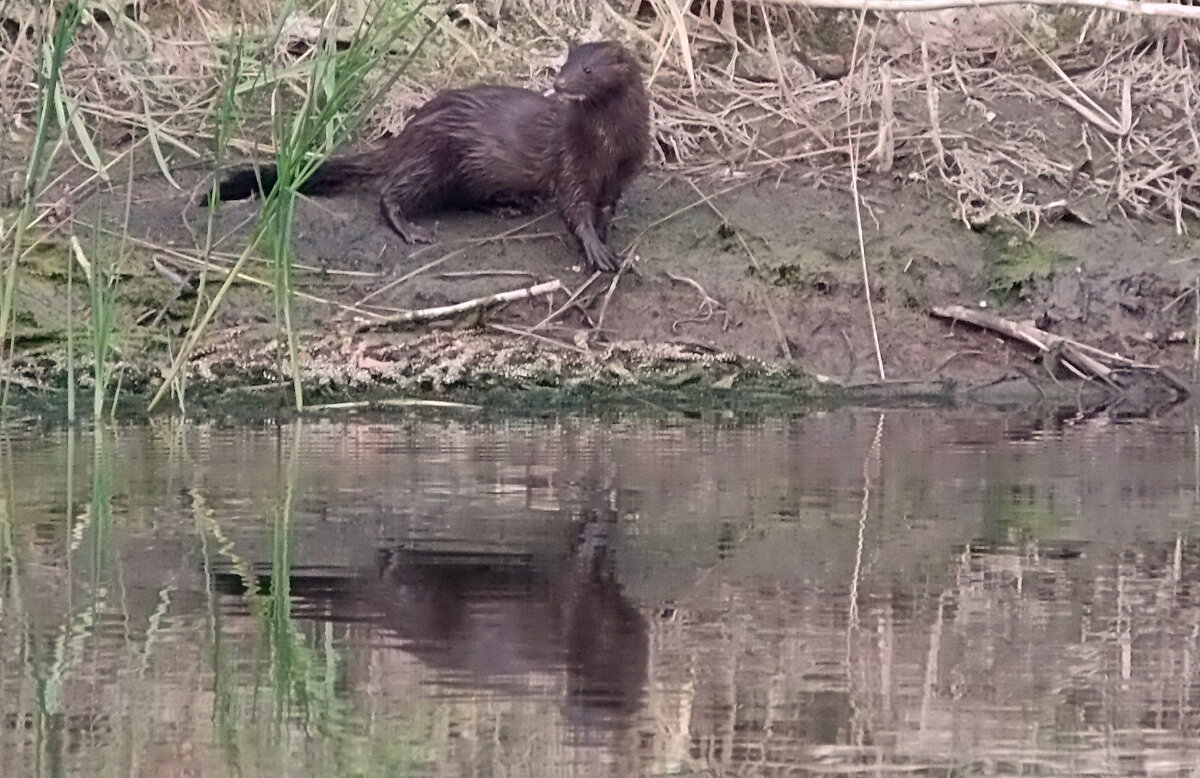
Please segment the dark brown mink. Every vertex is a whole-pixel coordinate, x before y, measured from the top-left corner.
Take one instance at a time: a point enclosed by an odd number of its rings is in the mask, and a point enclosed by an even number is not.
[[[487,85],[441,92],[414,112],[400,133],[373,150],[329,159],[298,190],[307,194],[326,194],[372,182],[379,188],[381,210],[389,225],[408,243],[432,241],[429,231],[410,222],[410,217],[446,209],[462,209],[502,205],[527,206],[541,200],[553,200],[589,266],[609,272],[618,269],[617,257],[608,243],[608,229],[614,209],[629,182],[640,171],[650,144],[649,104],[636,57],[617,42],[585,43],[572,48],[554,83],[553,98],[522,88]],[[219,183],[219,199],[232,201],[270,190],[277,180],[273,165],[238,169]]]

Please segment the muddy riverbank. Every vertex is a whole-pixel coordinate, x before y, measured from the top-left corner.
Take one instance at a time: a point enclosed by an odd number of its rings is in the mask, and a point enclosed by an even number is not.
[[[703,202],[692,185],[661,173],[643,177],[633,189],[617,224],[617,239],[638,257],[617,280],[584,271],[553,214],[444,214],[433,220],[439,242],[414,250],[382,227],[370,195],[306,200],[298,208],[295,324],[300,334],[304,381],[314,403],[394,395],[466,398],[499,389],[560,388],[563,401],[646,385],[669,389],[691,386],[726,394],[750,385],[785,394],[828,397],[846,387],[880,382],[850,194],[795,178],[736,186]],[[1188,377],[1192,373],[1197,246],[1165,224],[1116,218],[1093,225],[1066,223],[1044,226],[1032,239],[1004,229],[974,231],[953,220],[946,199],[918,184],[874,181],[865,190],[865,243],[879,345],[890,393],[964,398],[978,392],[1035,398],[1071,378],[1024,344],[963,324],[948,324],[929,315],[936,306],[975,306],[1015,321],[1032,320],[1045,329]],[[199,253],[207,214],[159,179],[133,183],[126,254],[120,259],[116,312],[123,380],[130,399],[153,389],[193,317],[202,275],[207,295],[224,279],[221,270],[246,245],[259,203],[231,203],[216,212],[213,234],[221,237],[207,260]],[[287,367],[264,265],[250,265],[188,364],[188,381],[204,395],[286,392]],[[65,381],[63,311],[69,253],[66,240],[51,240],[39,251],[17,315],[26,325],[18,340],[17,387],[32,390]],[[562,291],[420,324],[381,324],[377,317],[442,306],[558,280]],[[111,224],[128,197],[120,187],[81,207],[74,216],[81,245],[104,247],[118,240],[109,226],[97,236],[90,223]],[[76,288],[80,320],[88,314]]]

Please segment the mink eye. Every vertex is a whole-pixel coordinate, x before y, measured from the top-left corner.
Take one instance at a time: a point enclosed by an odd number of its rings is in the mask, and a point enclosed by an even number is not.
[[[584,74],[587,75],[591,75],[593,69],[589,66],[584,66],[582,69]]]

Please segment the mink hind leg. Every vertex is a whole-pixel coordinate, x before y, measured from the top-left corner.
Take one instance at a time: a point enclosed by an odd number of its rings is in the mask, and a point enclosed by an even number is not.
[[[408,217],[413,214],[428,212],[436,207],[440,199],[441,183],[438,176],[431,172],[415,171],[409,174],[393,176],[385,186],[380,197],[381,212],[390,227],[407,243],[433,243],[433,235],[429,229],[412,223]]]
[[[607,244],[609,229],[615,209],[615,203],[610,204],[603,204],[595,207],[594,212],[594,222],[596,232],[601,241]]]

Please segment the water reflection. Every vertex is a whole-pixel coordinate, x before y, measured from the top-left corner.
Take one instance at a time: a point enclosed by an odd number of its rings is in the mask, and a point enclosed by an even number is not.
[[[1200,717],[1196,430],[1190,423],[1050,429],[1026,419],[970,413],[847,412],[750,427],[603,425],[579,421],[529,424],[365,423],[231,429],[164,424],[82,439],[63,433],[10,441],[0,456],[0,775],[332,775],[995,774],[1192,775]]]
[[[482,689],[512,695],[529,693],[535,679],[561,671],[565,722],[576,744],[605,742],[607,732],[627,726],[641,706],[647,671],[647,630],[641,614],[615,581],[605,545],[584,541],[604,532],[593,519],[583,524],[579,543],[561,558],[540,558],[528,553],[396,547],[381,551],[376,575],[349,577],[321,571],[293,571],[288,582],[297,618],[358,626],[357,641],[398,650],[436,672],[444,687],[437,696],[470,696]],[[214,575],[216,590],[235,597],[234,612],[240,612],[246,587],[244,576],[232,571]],[[258,593],[265,597],[273,589],[271,575],[255,576]]]

